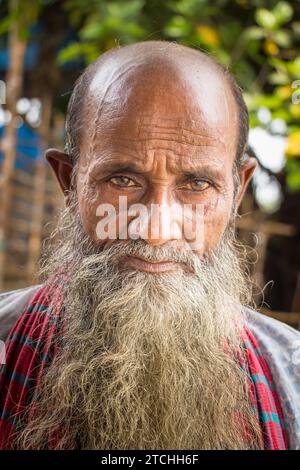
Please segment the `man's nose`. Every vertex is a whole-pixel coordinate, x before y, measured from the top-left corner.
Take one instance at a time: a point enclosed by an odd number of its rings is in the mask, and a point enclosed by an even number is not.
[[[135,237],[144,239],[149,244],[156,246],[162,245],[174,240],[180,240],[182,237],[182,232],[180,218],[178,218],[179,213],[176,209],[174,203],[169,197],[166,191],[153,191],[152,197],[148,199],[145,210],[139,220],[133,221],[133,231],[135,231]]]

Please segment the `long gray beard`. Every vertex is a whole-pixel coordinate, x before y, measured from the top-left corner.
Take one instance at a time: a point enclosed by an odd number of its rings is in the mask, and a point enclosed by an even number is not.
[[[67,265],[72,267],[68,282],[64,289],[63,323],[64,329],[60,351],[46,373],[42,386],[35,418],[28,423],[19,441],[22,448],[44,448],[51,431],[59,435],[56,448],[109,449],[240,449],[260,447],[260,431],[249,401],[245,375],[239,364],[238,354],[243,354],[240,334],[244,324],[243,304],[250,299],[250,291],[239,262],[232,229],[227,229],[218,248],[201,259],[191,251],[181,252],[167,248],[150,247],[144,240],[117,241],[108,249],[100,250],[83,232],[78,213],[72,210],[63,219],[59,244],[47,264],[48,275]],[[153,274],[131,270],[121,270],[117,262],[126,254],[133,254],[154,260],[165,259],[183,262],[192,269],[193,274],[180,270],[171,273]]]

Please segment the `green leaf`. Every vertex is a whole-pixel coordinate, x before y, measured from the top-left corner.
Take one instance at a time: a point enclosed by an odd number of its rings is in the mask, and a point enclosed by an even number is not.
[[[291,25],[295,35],[299,38],[300,36],[300,22],[296,21],[298,22],[293,22]]]
[[[215,59],[223,65],[225,66],[229,66],[231,62],[231,58],[230,54],[226,51],[222,49],[219,48],[214,50],[214,55]]]
[[[274,109],[282,105],[282,98],[274,94],[272,95],[257,95],[255,98],[255,102],[258,107],[265,107],[271,109],[269,110]]]
[[[249,40],[258,40],[264,38],[266,35],[265,31],[261,28],[257,26],[251,26],[253,27],[249,27],[244,31],[243,35],[244,39]]]
[[[128,23],[124,25],[122,31],[123,33],[129,35],[133,40],[138,38],[143,39],[146,33],[145,29],[143,28],[139,25],[135,23]]]
[[[189,34],[191,33],[191,24],[182,16],[174,16],[165,27],[164,29],[164,33],[168,36],[176,38],[184,37]]]
[[[11,26],[12,20],[8,15],[7,17],[0,21],[0,35],[8,32]]]
[[[280,59],[273,57],[275,58],[269,58],[269,61],[270,65],[277,69],[278,71],[287,72],[288,70],[287,63],[288,65],[288,63]]]
[[[99,52],[94,44],[75,42],[70,44],[64,48],[59,52],[57,60],[60,65],[61,65],[67,62],[75,60],[82,57],[86,58],[87,62],[92,61],[89,59],[91,56],[96,58],[99,54]]]
[[[285,168],[287,175],[286,179],[288,188],[292,191],[296,191],[300,189],[300,161],[297,159],[291,160],[293,159],[288,159],[286,163]]]
[[[145,2],[141,0],[130,0],[132,1],[120,2],[113,2],[107,3],[107,7],[108,15],[113,17],[117,17],[125,19],[133,18],[133,17],[138,15],[143,7]]]
[[[280,47],[287,48],[291,46],[291,36],[290,32],[281,30],[280,30],[273,32],[271,36],[273,39]]]
[[[103,23],[98,21],[99,22],[94,22],[88,23],[81,29],[80,33],[80,37],[81,39],[90,40],[96,39],[100,37],[103,32]]]
[[[256,11],[255,18],[257,23],[266,30],[269,31],[276,29],[277,24],[277,20],[275,15],[270,11],[264,8],[261,8]]]
[[[283,24],[289,22],[293,15],[293,9],[291,5],[287,2],[283,1],[279,1],[273,10],[273,12],[275,16],[278,23],[279,24]]]
[[[281,71],[277,72],[274,72],[270,73],[268,82],[274,85],[284,85],[290,83],[290,80],[289,75]]]
[[[250,113],[249,120],[249,124],[250,128],[254,128],[258,126],[261,126],[261,123],[257,117],[257,113]]]
[[[287,122],[289,121],[290,117],[290,115],[285,109],[281,108],[277,110],[272,112],[272,119],[282,119]]]
[[[290,74],[291,74],[292,78],[298,79],[300,76],[300,57],[297,57],[296,59],[287,63],[287,69]]]
[[[295,173],[291,173],[289,174],[288,174],[286,179],[287,181],[288,188],[292,191],[298,191],[300,188],[300,172],[299,174]]]
[[[178,14],[190,17],[196,14],[200,10],[204,8],[209,4],[208,0],[179,0],[175,1],[172,1],[168,3],[169,8],[171,9]]]

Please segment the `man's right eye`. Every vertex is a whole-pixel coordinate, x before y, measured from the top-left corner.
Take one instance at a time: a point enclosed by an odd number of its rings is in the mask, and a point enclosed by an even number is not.
[[[110,182],[114,185],[125,188],[130,187],[137,186],[135,182],[130,178],[126,176],[121,175],[119,176],[115,176],[109,179],[109,183]]]

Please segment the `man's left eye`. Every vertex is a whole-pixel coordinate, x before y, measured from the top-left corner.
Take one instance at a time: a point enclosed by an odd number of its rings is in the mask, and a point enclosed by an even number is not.
[[[121,176],[121,175],[119,176],[115,176],[109,179],[109,181],[113,184],[117,186],[126,188],[129,187],[136,186],[136,183],[130,178],[126,176]]]
[[[190,190],[197,191],[203,191],[209,187],[210,185],[210,183],[204,180],[200,179],[196,179],[186,183],[185,188]]]

